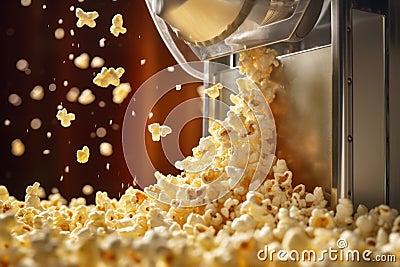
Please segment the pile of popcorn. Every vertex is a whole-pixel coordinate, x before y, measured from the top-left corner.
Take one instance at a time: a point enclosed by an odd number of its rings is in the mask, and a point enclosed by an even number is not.
[[[293,174],[283,160],[273,158],[270,141],[274,134],[273,118],[268,116],[260,96],[272,101],[278,84],[269,80],[271,74],[279,64],[273,51],[263,48],[241,54],[240,68],[260,86],[262,94],[246,79],[238,80],[239,94],[231,97],[233,104],[224,121],[215,121],[210,127],[210,136],[200,140],[199,146],[193,149],[193,155],[175,164],[183,172],[177,176],[155,173],[158,183],[142,191],[131,187],[118,199],[108,197],[107,192],[96,192],[95,204],[88,205],[84,198],[72,199],[69,203],[58,193],[49,195],[47,199],[41,199],[40,184],[36,183],[26,189],[25,201],[21,201],[9,195],[6,187],[0,185],[0,266],[34,267],[39,266],[183,266],[299,266],[355,266],[355,262],[297,262],[263,261],[258,258],[259,252],[268,246],[269,250],[311,249],[317,252],[337,247],[337,240],[347,240],[349,249],[372,251],[373,255],[390,254],[400,258],[400,217],[397,211],[384,205],[368,210],[364,205],[354,208],[350,200],[341,199],[335,210],[329,209],[321,188],[317,187],[311,192],[307,192],[304,184],[293,185]],[[252,178],[269,176],[258,187],[252,188]],[[274,165],[269,173],[263,173],[267,168],[258,168],[257,162]],[[242,163],[242,151],[247,151],[248,162]],[[181,188],[188,188],[190,192],[180,193]],[[212,192],[214,188],[221,188],[219,192]],[[219,187],[212,182],[219,181]],[[227,185],[231,189],[224,191]]]

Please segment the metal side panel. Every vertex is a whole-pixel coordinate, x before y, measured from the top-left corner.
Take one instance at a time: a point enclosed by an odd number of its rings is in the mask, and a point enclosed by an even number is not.
[[[282,64],[281,80],[283,78],[284,90],[278,91],[275,101],[270,105],[274,114],[277,128],[277,157],[286,160],[289,168],[293,171],[294,184],[304,183],[308,191],[317,186],[322,187],[328,199],[330,199],[332,183],[332,50],[331,45],[319,48],[313,49],[280,57]]]
[[[370,208],[386,202],[386,106],[385,75],[385,31],[384,16],[377,14],[356,10],[352,10],[352,17],[353,61],[353,134],[352,138],[353,148],[353,200],[355,205],[363,204]]]
[[[389,98],[389,121],[388,121],[390,149],[389,154],[390,161],[389,162],[389,194],[388,198],[390,206],[399,210],[400,210],[400,117],[400,72],[399,74],[400,66],[400,1],[396,0],[391,0],[390,3],[389,26],[390,31],[389,32],[388,48],[390,52],[389,57],[389,90],[388,94]]]

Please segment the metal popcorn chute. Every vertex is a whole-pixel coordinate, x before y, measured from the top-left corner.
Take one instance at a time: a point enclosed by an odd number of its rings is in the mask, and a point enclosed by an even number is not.
[[[400,76],[396,74],[400,68],[400,2],[395,0],[370,1],[356,0],[285,0],[145,0],[158,31],[172,54],[180,65],[193,76],[214,83],[233,84],[237,77],[237,71],[210,69],[194,69],[185,64],[189,57],[220,62],[235,67],[237,60],[234,53],[256,47],[269,45],[281,54],[279,58],[282,63],[281,77],[284,89],[278,93],[271,107],[274,113],[278,133],[276,156],[285,159],[293,171],[295,183],[304,183],[309,189],[318,186],[322,187],[326,197],[331,199],[331,206],[335,206],[338,199],[344,197],[352,199],[356,205],[361,204],[371,207],[384,203],[400,209],[400,202],[397,193],[400,188],[400,121],[397,116],[400,112]],[[208,116],[220,119],[227,111],[208,105],[206,110]],[[229,96],[222,93],[219,100],[229,102]]]
[[[193,0],[146,0],[156,26],[169,49],[179,63],[184,63],[184,59],[171,34],[175,34],[189,46],[200,60],[205,60],[231,54],[242,50],[264,45],[285,41],[297,41],[303,38],[312,30],[320,14],[324,0]]]

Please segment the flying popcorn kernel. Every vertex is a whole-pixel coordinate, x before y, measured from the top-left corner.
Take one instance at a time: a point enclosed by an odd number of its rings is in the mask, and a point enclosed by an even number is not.
[[[165,125],[161,125],[158,123],[154,123],[147,126],[149,131],[152,135],[152,140],[155,141],[160,141],[160,137],[165,137],[169,134],[172,133],[172,129],[169,127]]]
[[[122,75],[123,75],[125,71],[122,67],[118,67],[117,69],[112,68],[112,67],[107,69],[106,67],[103,67],[100,73],[99,72],[93,80],[93,83],[101,87],[107,88],[111,83],[111,85],[118,86],[120,83],[120,79]]]
[[[82,26],[86,25],[91,28],[94,28],[96,25],[95,18],[96,20],[99,16],[98,12],[94,11],[90,12],[86,12],[81,9],[82,8],[77,8],[75,13],[78,20],[76,24],[78,28],[84,27]]]
[[[117,14],[113,17],[112,21],[112,25],[110,28],[110,32],[116,37],[120,36],[118,35],[121,34],[125,34],[127,31],[127,29],[121,25],[123,25],[123,19],[121,14]]]
[[[78,102],[83,105],[87,105],[92,103],[95,99],[95,96],[90,89],[85,89],[80,95],[78,99]]]
[[[103,58],[96,56],[92,59],[92,60],[90,64],[91,68],[100,68],[104,66],[105,60]]]
[[[21,140],[19,139],[15,139],[11,144],[11,152],[13,155],[18,157],[23,155],[25,151],[25,146]]]
[[[35,86],[31,91],[30,94],[31,99],[39,101],[43,99],[44,97],[44,88],[40,85]]]
[[[114,88],[112,93],[113,97],[113,102],[117,104],[121,104],[127,96],[131,91],[131,87],[129,83],[122,83],[115,88]]]
[[[214,99],[218,97],[220,94],[219,92],[222,88],[223,90],[223,85],[220,83],[217,84],[211,87],[204,90],[204,93],[208,95],[210,97]]]
[[[72,102],[74,102],[78,101],[78,100],[80,93],[79,89],[77,87],[73,87],[67,92],[66,97],[67,101]]]
[[[93,194],[94,190],[94,188],[90,185],[84,185],[82,188],[82,193],[85,195],[89,195]]]
[[[106,157],[111,156],[113,152],[113,148],[111,144],[107,142],[102,142],[99,147],[100,153],[101,155]]]
[[[77,162],[80,163],[87,163],[89,159],[90,152],[88,147],[86,146],[85,146],[80,150],[78,150],[76,154],[77,158]]]
[[[56,116],[59,121],[60,119],[62,127],[69,127],[71,125],[71,121],[75,120],[75,114],[73,113],[67,113],[67,112],[66,108],[62,108],[64,109],[58,111]]]
[[[74,65],[79,68],[82,69],[86,69],[88,68],[90,59],[88,54],[86,53],[82,53],[82,54],[74,59]]]

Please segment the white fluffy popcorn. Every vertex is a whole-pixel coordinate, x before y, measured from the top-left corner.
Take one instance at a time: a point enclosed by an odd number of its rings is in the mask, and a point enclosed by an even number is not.
[[[97,74],[93,80],[93,83],[101,87],[107,87],[110,85],[118,86],[120,83],[120,79],[123,74],[124,74],[125,70],[121,67],[116,68],[118,69],[102,67],[101,72]]]
[[[68,113],[66,108],[63,108],[57,112],[56,118],[60,121],[62,126],[64,127],[68,127],[71,126],[71,121],[75,120],[75,114],[73,113]]]
[[[69,203],[57,192],[42,200],[38,182],[28,187],[23,202],[10,195],[6,187],[0,185],[0,265],[11,266],[221,266],[266,266],[271,264],[257,260],[257,252],[267,245],[269,250],[313,249],[317,251],[330,247],[335,248],[338,238],[345,238],[350,248],[362,250],[369,249],[375,254],[388,254],[400,257],[400,217],[396,211],[384,205],[369,210],[361,204],[353,216],[353,206],[350,200],[340,200],[335,212],[325,207],[327,203],[319,186],[308,193],[304,185],[293,186],[292,173],[284,160],[277,159],[267,179],[256,190],[249,189],[249,179],[256,170],[252,162],[263,156],[259,143],[262,129],[268,128],[268,118],[263,118],[264,122],[254,123],[262,110],[259,103],[245,104],[245,97],[258,99],[247,82],[242,80],[241,97],[232,97],[237,102],[230,112],[240,114],[238,120],[231,119],[211,124],[209,137],[201,139],[192,156],[181,162],[183,172],[176,176],[156,173],[157,184],[144,189],[148,194],[130,187],[119,198],[110,198],[106,192],[95,192],[91,186],[85,186],[81,189],[85,195],[95,193],[95,203],[88,205],[83,197],[72,199]],[[231,156],[236,153],[232,146],[249,150],[249,163],[242,180],[233,188],[228,190],[222,182],[229,181],[226,170],[233,166],[237,168],[242,163],[239,157],[230,163]],[[249,71],[257,66],[257,70],[267,81],[276,63],[273,56],[265,54],[265,49],[260,49],[247,54],[252,56],[248,61]],[[221,192],[228,193],[215,201],[195,207],[183,207],[179,204],[184,201],[199,201],[195,198],[211,183],[217,184],[202,199]],[[78,161],[87,162],[90,150],[85,146],[77,157]],[[342,266],[343,262],[318,262],[322,266]],[[314,261],[289,264],[302,266],[315,265]],[[289,263],[274,261],[273,266],[287,266]],[[206,163],[210,164],[204,169],[196,169]],[[106,144],[104,151],[111,151]],[[221,179],[222,183],[216,183],[216,179]],[[177,189],[170,185],[180,185]],[[198,172],[186,172],[190,169]],[[249,112],[252,105],[254,112]]]
[[[204,93],[208,95],[210,97],[214,99],[218,97],[220,94],[219,90],[223,89],[223,85],[219,83],[217,84],[212,86],[204,90]]]
[[[113,17],[112,21],[112,25],[110,28],[110,32],[116,37],[120,36],[118,35],[121,34],[125,34],[127,31],[127,29],[121,25],[123,25],[123,19],[121,14],[117,14]]]
[[[87,163],[89,159],[90,153],[89,147],[85,146],[80,150],[77,150],[76,154],[76,158],[78,163]]]
[[[148,131],[151,133],[153,142],[154,141],[160,141],[161,137],[165,137],[169,134],[172,133],[172,129],[168,126],[164,125],[160,125],[159,123],[153,123],[149,125],[148,126]]]
[[[75,14],[78,19],[78,20],[76,23],[77,27],[81,28],[82,27],[85,25],[86,25],[91,28],[94,28],[96,25],[95,18],[96,20],[99,16],[98,12],[94,11],[88,12],[83,11],[81,8],[76,8],[75,13]]]

